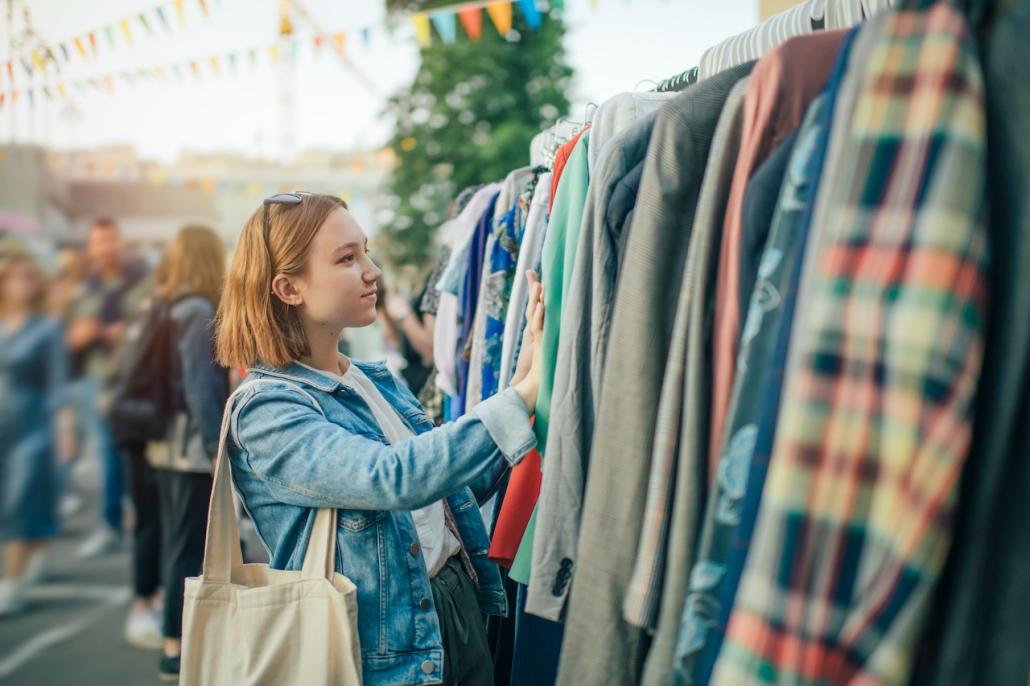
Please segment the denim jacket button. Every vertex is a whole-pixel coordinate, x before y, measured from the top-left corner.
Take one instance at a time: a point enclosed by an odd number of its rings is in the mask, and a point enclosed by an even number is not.
[[[410,552],[413,557],[417,557],[421,551],[421,546],[417,543],[412,543],[410,547]]]
[[[432,603],[429,598],[424,598],[420,601],[419,606],[421,610],[426,611],[430,610],[432,606]]]
[[[424,673],[428,675],[433,673],[435,669],[435,664],[431,661],[426,660],[421,664],[421,668]]]

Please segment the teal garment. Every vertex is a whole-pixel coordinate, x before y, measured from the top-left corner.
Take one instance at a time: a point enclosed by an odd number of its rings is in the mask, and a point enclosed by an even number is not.
[[[542,337],[541,380],[535,412],[534,430],[541,458],[546,459],[546,444],[563,306],[570,286],[589,184],[588,156],[590,131],[586,130],[572,150],[557,187],[542,251],[541,276],[544,289],[545,318]],[[535,507],[508,577],[528,586],[537,511]]]

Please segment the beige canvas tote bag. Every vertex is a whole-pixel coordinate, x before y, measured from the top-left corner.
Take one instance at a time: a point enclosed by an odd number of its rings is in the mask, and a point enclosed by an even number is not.
[[[223,417],[210,506],[202,576],[187,579],[185,586],[180,683],[184,686],[359,686],[361,682],[361,656],[357,626],[356,586],[346,577],[335,572],[336,509],[320,509],[317,513],[301,571],[280,571],[263,564],[244,564],[232,494],[227,444],[231,397]]]

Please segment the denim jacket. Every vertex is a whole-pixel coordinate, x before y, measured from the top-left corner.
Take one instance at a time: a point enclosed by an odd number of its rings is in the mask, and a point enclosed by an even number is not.
[[[352,389],[331,377],[295,364],[282,368],[255,366],[231,405],[229,453],[234,483],[269,553],[272,568],[300,570],[317,508],[337,507],[338,531],[336,570],[350,578],[358,588],[358,622],[365,686],[438,683],[442,681],[443,647],[429,579],[418,544],[418,536],[410,511],[445,498],[473,574],[482,611],[488,614],[506,615],[507,605],[498,570],[487,558],[489,540],[477,505],[492,493],[505,473],[536,445],[527,409],[513,388],[491,398],[457,421],[435,429],[412,394],[389,373],[384,364],[353,361],[413,429],[415,437],[390,446],[367,405]]]

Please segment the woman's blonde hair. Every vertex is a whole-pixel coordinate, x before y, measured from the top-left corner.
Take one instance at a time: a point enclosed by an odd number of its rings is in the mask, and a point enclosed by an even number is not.
[[[208,227],[199,225],[188,225],[180,230],[168,248],[156,273],[159,295],[168,299],[185,292],[203,296],[216,305],[219,301],[225,277],[225,249],[222,241],[215,231]]]
[[[0,259],[0,289],[4,286],[12,271],[19,266],[28,266],[36,281],[36,288],[30,301],[30,310],[35,314],[41,313],[44,309],[48,286],[47,277],[39,263],[27,252],[15,250]],[[0,315],[5,314],[9,307],[2,290],[0,290]]]
[[[269,229],[266,243],[263,226],[265,206],[259,207],[246,222],[231,264],[217,315],[216,355],[220,364],[227,367],[247,368],[260,361],[273,367],[284,367],[310,353],[310,347],[297,311],[280,300],[272,291],[272,281],[277,274],[300,276],[307,270],[309,248],[314,237],[331,212],[338,208],[347,208],[346,203],[337,197],[319,194],[308,194],[297,204],[268,204]]]

